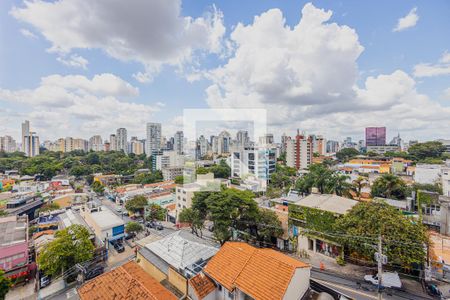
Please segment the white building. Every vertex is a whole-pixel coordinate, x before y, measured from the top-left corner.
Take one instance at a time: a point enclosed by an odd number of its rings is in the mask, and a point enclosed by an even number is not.
[[[201,135],[198,140],[198,145],[199,157],[200,159],[204,157],[207,153],[208,149],[208,142],[204,136],[202,135]]]
[[[117,138],[115,134],[111,134],[110,137],[109,143],[110,147],[109,151],[115,151],[119,150],[117,148]]]
[[[128,147],[127,130],[124,128],[118,128],[116,132],[116,145],[117,151],[123,151],[126,153],[128,153]]]
[[[444,196],[450,197],[450,160],[447,160],[445,166],[442,166],[441,171],[441,178],[443,193]]]
[[[130,153],[135,153],[133,154],[139,155],[145,153],[144,146],[144,142],[140,140],[139,141],[137,137],[132,137],[130,141],[130,150],[129,148]]]
[[[248,147],[244,148],[242,147],[240,149],[233,151],[231,156],[230,163],[230,167],[232,172],[232,176],[236,176],[242,178],[252,175],[259,179],[265,180],[269,180],[271,175],[275,172],[276,162],[276,148],[256,147]]]
[[[104,241],[111,241],[121,239],[124,237],[125,230],[124,225],[124,221],[114,213],[108,209],[104,206],[97,205],[92,202],[88,202],[82,209],[80,213],[85,221],[95,233],[98,239]]]
[[[174,150],[180,155],[184,153],[184,136],[183,131],[178,131],[175,133],[174,140]]]
[[[184,165],[184,157],[183,155],[179,155],[176,151],[162,151],[162,154],[159,154],[155,155],[155,170],[161,170],[165,168],[179,167],[183,167]]]
[[[31,132],[30,129],[30,124],[28,120],[26,120],[22,125],[22,152],[24,152],[26,156],[31,157],[33,157],[39,155],[39,145],[40,147],[39,138],[35,132]]]
[[[16,141],[10,136],[7,135],[3,137],[0,137],[0,151],[4,151],[8,153],[13,152],[17,150]]]
[[[103,151],[104,149],[104,145],[102,139],[103,138],[99,135],[93,135],[89,140],[89,150],[96,151]]]
[[[161,150],[161,124],[159,123],[147,123],[146,132],[147,139],[146,140],[146,151],[145,151],[147,156],[151,156],[152,152]]]
[[[222,131],[219,135],[217,141],[217,154],[221,154],[230,153],[231,136],[230,135],[227,131]]]
[[[369,152],[373,152],[379,154],[383,154],[387,152],[398,152],[401,150],[400,146],[396,145],[384,145],[372,146],[370,145],[366,147],[366,151]]]
[[[415,182],[423,184],[433,184],[439,181],[440,180],[441,168],[443,166],[436,164],[417,164],[415,169],[414,180]]]

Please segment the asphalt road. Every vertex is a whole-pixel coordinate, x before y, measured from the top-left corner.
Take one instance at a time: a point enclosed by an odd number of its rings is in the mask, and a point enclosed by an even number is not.
[[[375,286],[369,283],[360,282],[360,286],[356,281],[342,277],[336,275],[315,270],[311,270],[311,278],[317,281],[354,299],[362,300],[377,299],[377,291]],[[406,291],[387,290],[382,293],[383,300],[384,299],[402,300],[407,299],[416,300],[433,299],[430,297],[426,297],[420,296],[410,293]]]

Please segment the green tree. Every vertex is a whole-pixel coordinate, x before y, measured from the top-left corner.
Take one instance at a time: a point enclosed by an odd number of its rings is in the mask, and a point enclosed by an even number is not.
[[[166,218],[166,209],[165,209],[159,205],[154,203],[152,203],[149,207],[147,211],[148,214],[147,219],[151,221],[159,220],[160,221],[164,221]]]
[[[357,150],[353,148],[344,148],[336,153],[336,157],[341,161],[346,161],[350,159],[359,155],[360,155],[360,152]]]
[[[43,270],[46,275],[56,275],[70,268],[76,264],[89,260],[93,257],[94,250],[94,246],[90,240],[90,233],[84,226],[76,224],[68,227],[55,233],[55,239],[49,243],[45,245],[38,258],[38,264],[41,270]]]
[[[6,299],[5,298],[5,297],[9,290],[12,285],[12,283],[10,279],[4,276],[5,272],[4,271],[0,269],[0,300]]]
[[[131,221],[126,224],[125,231],[128,233],[132,233],[137,234],[143,230],[143,226],[137,222],[135,222]]]
[[[446,149],[441,142],[433,141],[429,141],[431,142],[420,143],[412,145],[408,150],[408,153],[417,159],[420,160],[428,158],[440,158]]]
[[[39,209],[38,208],[38,213],[50,211],[56,210],[60,209],[60,206],[56,203],[48,203],[46,204]]]
[[[321,164],[312,164],[308,169],[309,172],[301,177],[297,180],[295,188],[300,192],[305,193],[309,193],[312,187],[316,187],[320,193],[326,193],[331,185],[332,186],[333,175],[334,173],[327,165]]]
[[[134,183],[143,184],[149,184],[157,182],[161,182],[163,179],[163,177],[161,171],[155,171],[157,172],[149,173],[143,173],[136,176],[135,177],[133,181]]]
[[[366,177],[360,176],[359,177],[352,181],[352,189],[360,201],[361,198],[362,189],[369,186],[369,183]]]
[[[404,266],[409,266],[414,263],[421,264],[425,261],[426,255],[425,247],[429,242],[425,227],[420,223],[410,218],[403,215],[400,211],[384,202],[361,202],[356,205],[345,215],[336,221],[336,231],[345,233],[345,235],[339,235],[339,242],[343,245],[347,247],[350,252],[356,252],[361,255],[366,259],[373,260],[375,250],[373,246],[377,243],[378,235],[383,236],[383,251],[388,257],[389,264],[398,264]]]
[[[133,213],[139,213],[143,214],[144,209],[148,204],[147,198],[145,196],[141,195],[136,195],[131,199],[125,202],[125,208],[129,211]]]
[[[195,210],[191,208],[184,208],[179,215],[180,222],[187,223],[189,222],[192,233],[197,235],[198,236],[202,237],[202,233],[203,225],[205,220],[201,218],[199,210]]]
[[[399,177],[392,174],[384,174],[377,178],[372,185],[371,189],[371,193],[372,197],[380,197],[396,199],[406,199],[407,188],[405,182]]]
[[[183,184],[184,182],[184,176],[180,175],[182,176],[176,176],[174,180],[175,184]]]
[[[348,182],[350,178],[349,176],[336,173],[333,173],[326,184],[326,193],[333,193],[339,196],[343,196],[347,197],[352,198],[350,191],[351,191],[351,183]]]
[[[284,232],[284,231],[281,225],[281,222],[275,212],[265,209],[260,209],[258,213],[256,221],[257,235],[258,240],[266,241],[267,242],[271,242],[272,237],[280,237]]]

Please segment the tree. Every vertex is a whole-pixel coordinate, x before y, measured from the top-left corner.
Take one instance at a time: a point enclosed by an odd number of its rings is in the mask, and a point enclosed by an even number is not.
[[[353,148],[344,148],[336,153],[336,157],[341,161],[346,161],[356,156],[360,155],[360,152],[357,150]]]
[[[5,299],[5,297],[9,290],[12,285],[12,283],[10,279],[4,276],[4,271],[0,269],[0,298],[1,300]]]
[[[331,181],[334,173],[326,165],[322,164],[313,164],[308,168],[309,172],[297,180],[295,189],[300,192],[305,193],[309,193],[312,187],[316,187],[320,193],[326,193],[328,188],[332,185]]]
[[[352,198],[350,191],[352,186],[351,185],[348,181],[350,178],[349,176],[336,173],[333,173],[331,177],[329,179],[326,185],[326,193],[333,193],[339,196],[344,196],[350,198]]]
[[[157,182],[161,182],[163,179],[163,177],[161,171],[155,171],[157,172],[149,173],[143,173],[136,176],[135,177],[133,181],[134,183],[143,184],[148,184]]]
[[[176,176],[174,180],[175,184],[183,184],[184,182],[184,176],[180,175],[181,176]]]
[[[104,193],[105,187],[98,181],[94,181],[91,186],[93,191],[98,194],[101,195]]]
[[[336,221],[336,228],[338,232],[342,232],[338,239],[341,244],[348,248],[349,252],[355,252],[369,260],[373,260],[375,249],[371,246],[376,245],[379,234],[383,237],[383,244],[384,252],[388,257],[389,264],[399,264],[403,266],[409,266],[414,263],[421,264],[425,261],[426,255],[425,247],[429,242],[425,227],[420,223],[415,220],[405,216],[398,210],[384,202],[376,202],[361,202],[356,205],[345,215]]]
[[[126,224],[125,231],[128,233],[132,233],[136,234],[142,231],[143,230],[143,226],[137,222],[135,222],[131,221]]]
[[[55,233],[55,239],[49,243],[45,245],[38,258],[38,264],[41,270],[43,270],[46,275],[56,275],[72,267],[76,264],[89,260],[93,257],[94,250],[94,246],[90,240],[90,233],[84,226],[76,224],[68,227]]]
[[[429,141],[431,142],[420,143],[412,145],[408,150],[408,153],[417,159],[420,160],[428,158],[439,158],[443,155],[442,154],[446,149],[441,142],[433,141]]]
[[[143,214],[144,209],[148,204],[148,202],[145,196],[141,195],[137,195],[132,198],[125,203],[125,208],[129,211],[135,213],[139,213]]]
[[[258,239],[262,241],[271,242],[272,237],[280,237],[284,232],[284,231],[281,225],[281,221],[279,220],[277,215],[275,212],[265,209],[260,209],[258,215],[256,222],[257,233],[256,235]]]
[[[199,210],[195,210],[191,208],[186,208],[181,211],[181,212],[179,216],[180,222],[187,223],[189,222],[192,233],[197,235],[198,236],[202,237],[202,233],[203,225],[205,220],[201,218]]]
[[[363,188],[369,186],[369,182],[368,182],[367,178],[363,177],[364,176],[359,176],[359,177],[352,181],[352,189],[356,194],[356,195],[360,201],[361,197],[362,190]]]
[[[398,199],[405,199],[406,197],[407,188],[405,182],[399,177],[392,174],[384,174],[377,178],[372,185],[371,192],[372,197],[380,197]]]
[[[149,206],[149,207],[147,211],[148,213],[147,219],[148,219],[151,221],[159,220],[160,221],[164,221],[166,218],[166,209],[162,208],[160,205],[153,203]]]

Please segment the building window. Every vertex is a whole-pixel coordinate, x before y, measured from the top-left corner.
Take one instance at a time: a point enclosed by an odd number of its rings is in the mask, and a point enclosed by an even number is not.
[[[219,283],[218,288],[219,289],[217,290],[222,291],[222,287]]]

